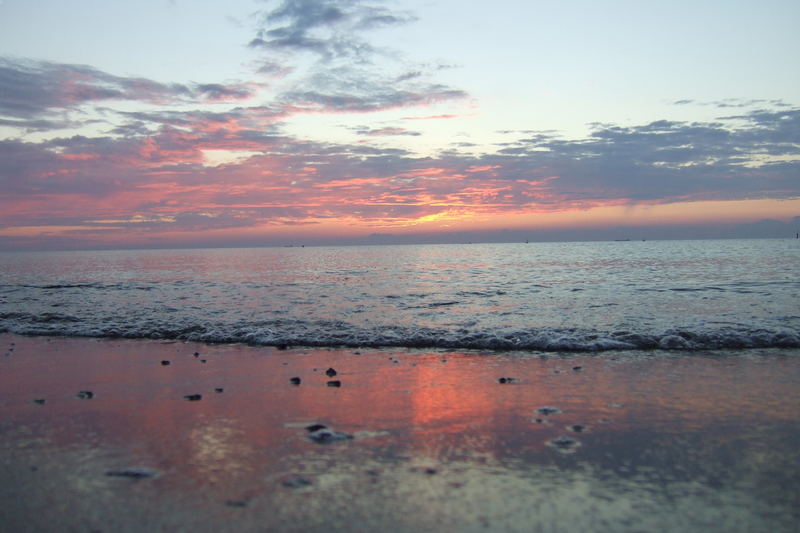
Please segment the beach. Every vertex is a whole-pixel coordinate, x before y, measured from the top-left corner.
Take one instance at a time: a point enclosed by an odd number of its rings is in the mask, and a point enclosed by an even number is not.
[[[581,354],[436,350],[275,347],[166,341],[17,336],[0,334],[0,515],[5,531],[793,531],[800,516],[800,351],[785,349],[685,353],[624,351]]]

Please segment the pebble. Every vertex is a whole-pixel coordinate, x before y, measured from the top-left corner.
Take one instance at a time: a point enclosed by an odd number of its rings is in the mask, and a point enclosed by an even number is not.
[[[195,357],[199,357],[200,353],[199,355],[199,352],[194,352],[193,355]]]
[[[512,383],[514,380],[514,378],[508,377],[502,377],[498,379],[498,381],[501,385],[502,384]]]
[[[563,453],[572,453],[576,448],[580,446],[580,442],[567,436],[559,436],[547,442],[547,445],[552,447]]]
[[[299,377],[293,377],[289,380],[291,384],[297,386],[301,384],[301,378]]]
[[[319,444],[325,444],[354,439],[353,435],[346,433],[332,430],[323,425],[315,424],[306,428],[309,432],[307,436],[310,440]]]
[[[84,390],[85,391],[80,391],[76,396],[81,399],[91,399],[94,397],[94,393],[92,391]]]
[[[337,375],[337,371],[336,370],[332,368],[328,368],[325,373],[327,376],[332,377]]]
[[[307,478],[300,476],[292,476],[282,481],[282,485],[289,488],[300,488],[309,486],[313,484],[312,481]]]
[[[35,398],[37,399],[33,399],[32,402],[39,405],[42,405],[46,403],[46,399],[42,398]]]
[[[341,381],[337,380],[331,380],[333,381],[329,381],[326,383],[328,387],[337,387],[335,388],[341,387]]]
[[[246,501],[242,500],[228,500],[225,502],[226,506],[238,508],[242,508],[246,507],[247,503]]]
[[[571,431],[580,433],[581,432],[585,432],[588,428],[585,426],[580,424],[577,424],[569,426],[566,428]]]
[[[582,366],[575,366],[571,369],[574,371],[578,371],[582,370]]]
[[[168,360],[162,360],[161,363],[162,366],[167,366],[171,364],[172,363]]]
[[[224,392],[224,388],[220,387],[218,387],[214,389],[216,393],[220,393]]]
[[[123,477],[134,479],[139,479],[152,478],[158,475],[157,471],[152,469],[140,467],[134,467],[121,470],[115,470],[106,472],[106,476]]]
[[[202,399],[202,395],[200,394],[192,394],[190,395],[185,395],[184,398],[185,399],[189,401],[198,401]]]
[[[545,416],[553,414],[558,414],[562,412],[561,410],[555,407],[547,406],[543,407],[537,408],[537,412]]]

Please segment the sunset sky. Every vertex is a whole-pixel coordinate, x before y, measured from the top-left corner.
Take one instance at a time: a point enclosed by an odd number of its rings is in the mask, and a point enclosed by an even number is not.
[[[563,1],[349,0],[141,0],[134,2],[91,0],[0,0],[0,249],[26,249],[458,241],[463,240],[702,237],[707,236],[793,236],[800,228],[800,5],[796,0]]]

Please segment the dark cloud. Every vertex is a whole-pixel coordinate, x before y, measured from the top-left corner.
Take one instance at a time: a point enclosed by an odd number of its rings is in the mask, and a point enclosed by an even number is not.
[[[235,101],[250,98],[254,93],[254,86],[242,84],[165,84],[142,78],[115,76],[84,65],[60,64],[43,61],[19,60],[0,57],[0,119],[4,125],[40,131],[50,129],[72,127],[86,123],[86,119],[68,118],[62,114],[68,111],[77,111],[85,104],[97,104],[114,100],[133,101],[152,104],[161,104],[215,101]]]
[[[377,51],[360,33],[382,27],[405,24],[415,19],[411,14],[392,11],[381,5],[380,1],[364,2],[353,0],[284,0],[277,8],[261,13],[261,27],[256,36],[250,43],[250,47],[274,50],[287,50],[312,52],[328,60],[335,58],[358,58],[365,60]]]
[[[285,105],[297,111],[314,112],[370,112],[419,105],[428,105],[443,101],[464,98],[466,93],[439,85],[431,85],[417,88],[417,90],[400,90],[377,83],[368,83],[358,88],[325,91],[309,90],[297,90],[285,93],[283,97]]]
[[[463,91],[427,81],[431,74],[449,66],[441,64],[407,65],[398,52],[373,46],[365,36],[368,32],[382,27],[403,25],[416,19],[408,12],[391,10],[380,1],[352,0],[284,0],[281,4],[260,14],[260,28],[249,46],[270,52],[270,58],[264,62],[264,73],[281,75],[294,70],[294,54],[308,52],[316,61],[301,73],[295,72],[299,77],[291,86],[277,97],[277,101],[297,112],[371,112],[391,108],[427,104],[444,100],[460,99],[467,95]],[[276,54],[284,56],[284,63],[276,62]],[[381,59],[381,69],[375,66],[377,57]],[[390,72],[394,62],[396,72]]]
[[[558,177],[550,186],[564,200],[568,198],[601,201],[624,198],[632,202],[648,201],[665,202],[681,199],[734,199],[800,196],[800,134],[800,109],[780,111],[758,110],[747,114],[705,123],[662,121],[631,127],[599,125],[588,139],[578,140],[557,139],[547,134],[525,137],[481,159],[483,163],[501,165],[507,175],[531,175],[530,169],[536,169],[533,178],[542,172]]]
[[[726,99],[710,101],[701,101],[690,99],[682,99],[672,102],[673,105],[692,105],[714,107],[722,109],[731,108],[738,108],[743,109],[761,106],[779,107],[785,107],[789,108],[794,107],[780,99],[753,99],[731,98]]]
[[[252,87],[241,84],[237,84],[225,85],[217,83],[209,84],[197,84],[192,87],[194,96],[199,96],[202,100],[217,101],[240,101],[249,99],[254,95],[254,91]]]

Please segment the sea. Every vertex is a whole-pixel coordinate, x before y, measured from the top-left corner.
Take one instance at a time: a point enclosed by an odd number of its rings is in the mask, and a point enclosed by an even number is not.
[[[290,347],[436,348],[458,350],[565,352],[600,352],[612,350],[667,350],[680,353],[761,348],[790,349],[800,348],[800,241],[793,239],[762,239],[754,240],[708,240],[308,247],[286,247],[102,251],[0,252],[0,332],[28,335],[161,339]]]

